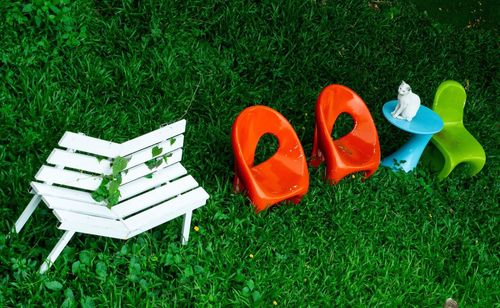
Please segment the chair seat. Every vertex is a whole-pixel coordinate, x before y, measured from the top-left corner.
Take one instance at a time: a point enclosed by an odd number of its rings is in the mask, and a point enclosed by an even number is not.
[[[486,161],[485,151],[480,144],[471,133],[466,130],[464,126],[451,126],[453,127],[448,127],[446,133],[440,133],[433,136],[432,142],[442,155],[443,160],[436,157],[437,153],[430,151],[427,153],[433,153],[431,159],[434,169],[439,170],[438,177],[441,180],[447,177],[456,166],[462,163],[468,164],[470,168],[466,172],[470,175],[474,175],[480,172]]]
[[[453,161],[460,162],[472,158],[485,158],[485,153],[481,145],[469,131],[463,126],[457,126],[453,127],[448,127],[446,132],[435,134],[432,141],[441,151],[443,155],[450,157]]]
[[[354,167],[358,166],[359,167],[364,166],[371,163],[374,158],[375,154],[375,149],[374,151],[373,146],[363,140],[352,135],[348,135],[340,139],[332,141],[333,142],[338,151],[337,152],[346,165],[348,164]]]
[[[277,154],[266,161],[252,168],[251,171],[257,187],[256,191],[261,195],[261,198],[273,200],[273,203],[288,199],[299,193],[307,191],[307,168],[297,168],[296,164],[293,160],[282,155]],[[290,168],[290,166],[294,166],[296,168]]]

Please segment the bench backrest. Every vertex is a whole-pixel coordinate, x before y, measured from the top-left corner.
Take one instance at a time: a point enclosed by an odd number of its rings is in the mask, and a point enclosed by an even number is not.
[[[182,150],[186,120],[182,120],[126,142],[120,144],[99,139],[76,133],[66,132],[58,143],[59,147],[53,150],[46,162],[35,176],[36,181],[31,183],[34,190],[44,198],[51,207],[61,208],[84,214],[105,218],[122,219],[170,197],[174,196],[184,190],[198,186],[192,177],[187,177],[176,181],[176,185],[167,185],[151,192],[151,190],[188,173],[180,163],[182,156]],[[107,209],[105,202],[96,202],[90,194],[99,187],[103,175],[108,175],[112,173],[112,159],[118,156],[125,157],[129,161],[126,168],[122,173],[122,183],[119,188],[121,195],[119,203],[111,209]],[[146,163],[154,159],[161,160],[161,164],[151,169]],[[157,156],[152,156],[152,150],[155,146],[163,149]],[[130,203],[137,203],[138,206],[131,207]]]

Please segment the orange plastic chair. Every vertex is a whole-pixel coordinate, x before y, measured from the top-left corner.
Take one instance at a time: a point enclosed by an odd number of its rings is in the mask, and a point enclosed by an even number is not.
[[[266,106],[253,106],[245,109],[238,115],[232,127],[232,143],[235,160],[235,170],[234,187],[235,191],[246,191],[257,212],[264,210],[277,203],[286,200],[297,204],[308,191],[309,179],[307,164],[303,149],[298,137],[290,123],[278,112]],[[275,154],[265,161],[257,165],[254,165],[255,152],[259,139],[268,132],[273,135],[279,140],[279,145]]]
[[[326,87],[319,95],[316,106],[316,121],[312,156],[310,160],[310,165],[317,168],[322,162],[326,161],[326,179],[332,183],[337,183],[348,174],[365,171],[365,179],[371,176],[377,169],[380,163],[381,157],[379,141],[377,131],[369,110],[362,99],[350,88],[334,84]],[[353,130],[337,140],[333,140],[331,135],[334,124],[341,113],[346,113],[352,117],[355,123]]]

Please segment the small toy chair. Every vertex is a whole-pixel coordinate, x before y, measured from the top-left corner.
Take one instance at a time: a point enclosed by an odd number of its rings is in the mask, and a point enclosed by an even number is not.
[[[431,140],[433,144],[442,155],[431,149],[427,151],[426,156],[434,168],[439,170],[438,179],[442,180],[447,177],[456,166],[461,163],[466,163],[471,167],[468,171],[470,175],[474,175],[481,171],[485,163],[486,159],[485,151],[481,145],[474,137],[464,126],[463,121],[463,112],[466,100],[466,94],[465,90],[461,84],[452,80],[444,81],[438,88],[433,103],[433,109],[442,119],[444,123],[444,127],[442,131],[434,135]]]
[[[381,155],[377,131],[369,110],[361,98],[352,90],[347,87],[335,84],[326,87],[319,95],[316,106],[316,121],[312,156],[310,160],[310,165],[317,168],[322,162],[326,161],[326,176],[327,180],[333,183],[337,183],[348,174],[356,172],[365,171],[365,178],[370,177],[377,169],[380,163]],[[336,140],[332,139],[331,134],[335,121],[341,113],[346,113],[352,117],[355,123],[353,130],[344,136]]]
[[[235,170],[234,187],[235,191],[245,190],[255,207],[257,213],[276,203],[287,200],[297,204],[308,191],[309,177],[306,159],[299,139],[290,123],[280,113],[266,106],[253,106],[245,109],[238,115],[232,127],[232,143],[235,160]],[[279,146],[275,154],[265,161],[257,165],[254,165],[255,152],[259,139],[268,132],[273,135],[279,140]]]

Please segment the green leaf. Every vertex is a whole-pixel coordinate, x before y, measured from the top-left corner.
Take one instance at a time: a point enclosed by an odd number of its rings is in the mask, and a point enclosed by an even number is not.
[[[156,146],[152,148],[152,156],[155,157],[161,154],[163,150],[163,148]]]
[[[148,168],[151,170],[161,165],[162,161],[162,159],[154,158],[144,163],[148,166]]]
[[[33,5],[34,4],[31,3],[24,5],[22,12],[26,13],[30,13],[32,11]]]
[[[82,308],[91,308],[95,307],[95,306],[94,302],[92,298],[88,296],[86,296],[80,300],[80,304]]]
[[[117,193],[119,189],[120,183],[122,181],[116,180],[112,180],[114,181],[110,182],[108,190],[109,191],[109,195],[113,195]]]
[[[243,282],[245,280],[245,276],[242,274],[242,270],[240,268],[239,270],[238,268],[237,273],[235,277],[235,280],[239,282]]]
[[[190,277],[194,275],[194,272],[192,266],[189,265],[188,264],[184,270],[184,277]]]
[[[36,15],[35,18],[35,23],[38,28],[40,26],[42,21],[40,16],[38,15]]]
[[[55,6],[51,4],[49,4],[49,6],[50,10],[56,14],[59,14],[61,12],[60,9]]]
[[[147,174],[145,177],[145,178],[152,179],[153,177],[153,173],[149,173],[151,174]]]
[[[165,163],[168,163],[168,161],[167,161],[169,157],[172,157],[172,153],[168,153],[168,154],[163,155],[163,161],[164,159]]]
[[[71,298],[67,297],[63,302],[61,305],[61,308],[69,308],[76,307],[76,304],[74,298]]]
[[[75,274],[79,272],[80,270],[81,265],[80,261],[77,261],[73,263],[72,266],[72,273]]]
[[[91,254],[87,251],[81,251],[79,255],[80,262],[87,265],[90,265],[91,261]]]
[[[173,145],[175,143],[176,139],[175,138],[171,138],[170,141],[170,145]]]
[[[252,291],[254,289],[255,285],[253,280],[248,280],[246,284],[250,291]]]
[[[101,182],[101,183],[97,189],[91,194],[92,197],[95,201],[100,202],[106,199],[108,195],[108,190],[107,185],[109,182],[110,181],[108,177],[104,177]]]
[[[125,169],[128,163],[128,161],[124,158],[120,156],[117,156],[113,161],[112,167],[112,171],[113,177],[116,177],[119,173]]]
[[[256,291],[255,290],[252,294],[253,301],[255,302],[259,302],[262,298],[261,294],[259,293],[261,292]]]
[[[250,293],[250,291],[248,287],[244,287],[242,290],[243,295],[244,295],[248,296]]]
[[[91,195],[94,200],[98,202],[100,202],[106,199],[106,195],[103,194],[97,191],[93,191]]]
[[[117,191],[114,193],[109,195],[108,199],[107,200],[107,207],[110,208],[118,203],[118,200],[120,196],[120,192],[118,191]]]
[[[67,288],[64,292],[65,297],[68,298],[74,298],[74,294],[72,290],[73,289]]]
[[[63,286],[60,282],[56,281],[48,281],[50,282],[45,282],[45,286],[50,290],[57,291],[62,289],[63,287]]]
[[[104,262],[98,262],[96,266],[96,272],[97,276],[103,279],[105,279],[107,276],[107,268]]]

